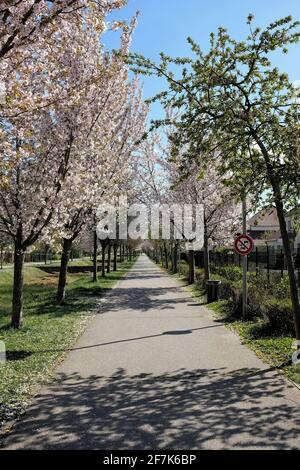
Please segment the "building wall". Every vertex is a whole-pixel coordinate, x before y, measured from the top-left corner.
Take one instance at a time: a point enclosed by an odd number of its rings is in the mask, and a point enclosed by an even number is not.
[[[299,232],[295,239],[294,245],[295,249],[296,249],[300,248],[300,232]]]

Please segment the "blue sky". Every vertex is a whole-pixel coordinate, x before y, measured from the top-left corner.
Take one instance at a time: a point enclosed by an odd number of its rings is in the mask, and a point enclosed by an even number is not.
[[[233,36],[238,39],[245,37],[248,32],[248,28],[246,24],[246,19],[249,13],[254,13],[257,26],[264,26],[271,22],[284,16],[291,15],[296,19],[300,19],[300,0],[128,0],[128,5],[124,8],[117,12],[113,12],[109,19],[124,20],[130,20],[136,11],[140,11],[138,26],[135,32],[132,45],[132,50],[143,54],[147,57],[157,60],[160,51],[173,56],[185,56],[189,54],[189,48],[185,40],[189,35],[204,48],[208,47],[209,34],[220,26],[226,27]],[[273,61],[283,71],[287,72],[293,80],[300,80],[300,45],[293,45],[288,55],[275,54]],[[155,77],[143,78],[145,99],[164,89],[164,83]],[[119,36],[115,33],[107,33],[104,38],[104,45],[110,48],[117,47]],[[157,104],[152,107],[151,118],[161,118],[161,107]]]

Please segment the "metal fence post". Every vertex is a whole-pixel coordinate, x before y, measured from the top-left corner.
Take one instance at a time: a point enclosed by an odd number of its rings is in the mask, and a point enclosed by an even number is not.
[[[300,288],[300,249],[298,246],[297,253],[297,263],[298,279],[298,284]]]
[[[244,256],[243,259],[243,317],[244,321],[247,317],[248,303],[248,289],[247,280],[248,260],[248,256]],[[243,227],[243,233],[247,235],[247,208],[246,201],[245,198],[242,202]]]
[[[267,244],[267,277],[269,283],[270,281],[270,267],[269,252],[269,247]]]
[[[283,249],[281,249],[280,259],[281,261],[281,278],[283,278],[284,274],[284,258]]]
[[[256,276],[258,276],[259,265],[259,261],[258,256],[259,256],[258,251],[258,247],[256,247],[255,264],[256,262]]]

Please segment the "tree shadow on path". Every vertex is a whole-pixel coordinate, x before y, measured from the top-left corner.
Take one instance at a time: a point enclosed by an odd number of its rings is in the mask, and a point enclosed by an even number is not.
[[[269,370],[258,370],[244,369],[233,371],[222,369],[188,371],[184,369],[159,375],[145,374],[130,376],[121,368],[111,377],[88,376],[84,378],[76,373],[68,375],[60,374],[57,379],[39,395],[23,421],[19,423],[8,441],[11,447],[31,449],[192,449],[223,448],[265,448],[288,449],[300,447],[300,424],[299,403],[286,399],[287,383]]]

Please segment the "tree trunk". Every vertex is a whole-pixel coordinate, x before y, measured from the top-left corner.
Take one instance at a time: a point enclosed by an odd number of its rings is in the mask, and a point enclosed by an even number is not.
[[[108,245],[108,254],[107,269],[107,273],[109,274],[111,270],[111,251],[112,247],[110,242]]]
[[[204,273],[205,281],[208,281],[210,278],[210,272],[209,253],[209,244],[207,226],[205,221],[204,223]]]
[[[117,256],[118,246],[116,245],[115,244],[113,249],[114,251],[113,267],[113,271],[115,271],[116,273],[117,269]]]
[[[63,248],[62,252],[60,268],[58,285],[57,294],[57,302],[62,305],[65,299],[65,290],[67,278],[67,274],[68,262],[69,262],[72,245],[72,240],[66,239],[64,237],[63,242]]]
[[[170,269],[170,270],[173,274],[174,264],[173,264],[174,262],[174,258],[173,256],[174,252],[174,248],[173,244],[171,244],[168,251],[168,257]]]
[[[160,245],[160,262],[162,266],[164,266],[164,262],[163,251],[162,247]]]
[[[14,275],[13,292],[12,315],[11,326],[14,328],[18,328],[22,326],[23,316],[23,292],[24,270],[24,257],[25,253],[22,249],[20,240],[15,242],[14,263]]]
[[[195,271],[194,254],[194,250],[189,250],[188,253],[189,272],[188,278],[188,282],[190,285],[195,283]]]
[[[97,282],[98,280],[98,267],[97,263],[98,251],[98,238],[97,233],[98,232],[94,231],[94,235],[93,250],[93,282]]]
[[[281,236],[282,238],[288,272],[290,287],[291,297],[293,308],[296,338],[300,342],[300,308],[299,295],[294,263],[286,223],[284,212],[283,198],[282,197],[279,180],[274,172],[273,166],[268,152],[263,143],[253,129],[252,134],[259,146],[263,154],[267,170],[268,178],[272,186],[280,227]]]
[[[1,271],[3,268],[3,247],[1,246],[0,260],[1,266],[0,264]]]
[[[173,273],[176,274],[178,273],[178,245],[179,244],[175,243],[173,251]]]
[[[283,243],[288,273],[289,277],[291,297],[293,307],[296,338],[298,340],[300,340],[300,309],[299,296],[298,285],[295,270],[291,247],[286,224],[283,205],[282,201],[276,200],[277,215],[279,220],[281,235]]]
[[[103,240],[101,243],[102,249],[102,259],[101,272],[102,278],[104,278],[106,274],[105,273],[105,260],[106,248],[106,244]]]
[[[48,255],[49,250],[49,246],[46,246],[45,249],[44,256],[45,260],[44,258],[45,265],[47,265]]]
[[[165,263],[165,267],[168,271],[169,266],[168,259],[168,255],[166,243],[164,241],[164,251]]]

